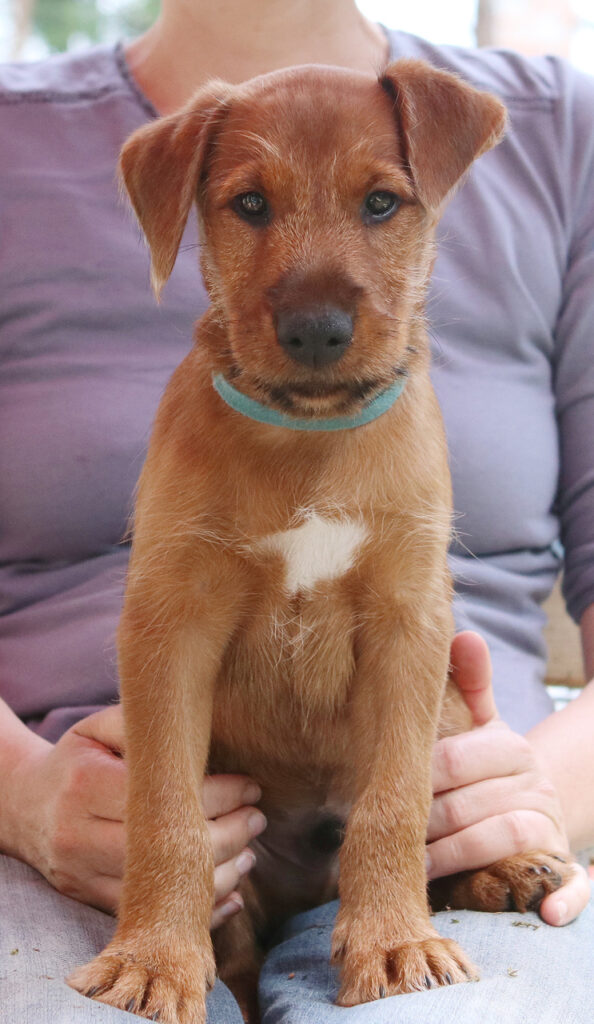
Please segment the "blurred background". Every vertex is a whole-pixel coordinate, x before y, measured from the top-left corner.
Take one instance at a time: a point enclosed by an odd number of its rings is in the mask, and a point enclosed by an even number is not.
[[[367,16],[386,25],[420,35],[438,43],[505,47],[529,54],[556,53],[587,71],[594,72],[594,0],[448,0],[415,0],[415,4],[400,4],[391,0],[358,0],[359,7]],[[0,60],[36,60],[53,52],[84,48],[96,42],[111,42],[138,34],[155,19],[160,0],[0,0]]]

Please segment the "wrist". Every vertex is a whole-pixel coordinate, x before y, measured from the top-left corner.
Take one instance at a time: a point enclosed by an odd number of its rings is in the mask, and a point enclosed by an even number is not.
[[[594,722],[594,681],[589,683],[578,697],[562,710],[554,713],[534,727],[526,736],[531,744],[545,776],[555,787],[562,806],[569,843],[572,850],[578,852],[594,845],[594,807],[591,796],[594,785],[594,761],[591,755],[592,726]]]
[[[35,787],[31,785],[31,776],[40,762],[51,748],[51,744],[34,733],[3,704],[0,713],[0,776],[3,780],[0,796],[0,851],[31,863],[31,852],[29,848],[27,824],[31,816],[32,796]]]

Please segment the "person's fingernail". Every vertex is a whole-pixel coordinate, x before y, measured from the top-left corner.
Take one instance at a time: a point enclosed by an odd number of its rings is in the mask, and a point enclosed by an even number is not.
[[[247,785],[244,794],[244,801],[246,804],[257,803],[260,799],[262,795],[261,789],[257,784],[252,782]]]
[[[432,861],[430,855],[426,850],[425,855],[425,860],[427,876],[429,879],[431,876]]]
[[[567,903],[563,900],[558,900],[555,902],[553,915],[556,925],[561,926],[567,924],[569,917]]]
[[[251,836],[256,836],[263,832],[267,824],[267,820],[263,814],[259,811],[253,811],[248,818],[248,828]]]
[[[244,902],[239,893],[234,893],[220,909],[220,913],[222,917],[227,917],[236,913],[244,908]]]
[[[246,874],[254,865],[256,858],[254,853],[250,850],[244,850],[237,858],[235,864],[240,875]]]

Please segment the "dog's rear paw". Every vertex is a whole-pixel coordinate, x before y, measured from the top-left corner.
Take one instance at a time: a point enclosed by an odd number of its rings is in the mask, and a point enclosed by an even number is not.
[[[568,881],[573,871],[571,864],[554,855],[539,851],[532,851],[501,860],[482,870],[467,872],[431,883],[430,896],[432,906],[436,909],[446,905],[452,908],[495,912],[516,910],[522,912],[538,909],[543,899]]]
[[[114,940],[101,955],[88,964],[76,969],[67,980],[69,985],[83,994],[104,1003],[164,1024],[206,1024],[205,993],[214,983],[214,959],[197,950],[181,965],[179,958],[171,960],[159,953],[142,956],[139,951]]]
[[[389,996],[478,979],[478,971],[454,941],[437,936],[424,940],[407,942],[389,949],[348,949],[345,953],[342,974],[342,983],[337,1002],[343,1006],[351,1006]]]

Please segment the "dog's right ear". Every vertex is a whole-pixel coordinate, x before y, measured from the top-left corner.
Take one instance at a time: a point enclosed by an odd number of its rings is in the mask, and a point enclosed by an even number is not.
[[[151,254],[151,283],[157,299],[173,268],[191,205],[196,193],[205,162],[209,145],[217,125],[224,115],[233,88],[226,83],[215,80],[200,90],[183,109],[144,126],[133,133],[123,147],[119,162],[119,174],[147,240]]]

